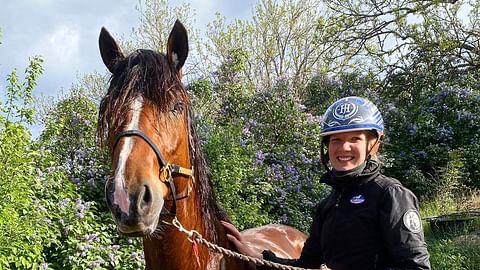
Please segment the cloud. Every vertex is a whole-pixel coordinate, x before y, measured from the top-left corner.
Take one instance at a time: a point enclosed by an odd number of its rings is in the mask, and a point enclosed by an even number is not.
[[[47,59],[55,59],[55,66],[58,68],[63,68],[70,64],[75,62],[75,58],[79,52],[80,33],[78,27],[75,25],[70,25],[66,24],[56,26],[51,33],[47,33],[45,39],[41,40],[37,46],[33,50],[38,52],[42,55]]]
[[[139,23],[139,13],[135,8],[139,1],[132,0],[83,0],[71,1],[33,0],[31,1],[2,1],[0,12],[0,27],[2,34],[0,48],[0,80],[4,83],[6,76],[12,69],[17,68],[20,77],[24,77],[21,73],[28,64],[28,59],[36,55],[40,55],[45,59],[44,66],[45,71],[38,83],[38,91],[42,91],[47,95],[55,96],[60,90],[68,90],[71,85],[76,82],[76,77],[96,71],[102,72],[105,70],[98,51],[98,35],[101,27],[105,25],[116,38],[129,37],[133,27],[137,27]],[[192,0],[188,2],[195,11],[197,24],[197,29],[205,30],[207,23],[214,19],[214,13],[218,11],[229,19],[249,17],[255,0],[237,1],[214,1]],[[171,0],[168,5],[175,6],[181,5],[183,0]]]

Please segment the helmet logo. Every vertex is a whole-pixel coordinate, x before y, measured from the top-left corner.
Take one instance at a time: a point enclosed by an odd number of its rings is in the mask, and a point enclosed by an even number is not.
[[[334,118],[338,120],[344,120],[349,119],[354,116],[357,112],[358,111],[358,107],[357,105],[353,103],[347,102],[348,103],[343,103],[338,106],[334,109],[333,114]]]

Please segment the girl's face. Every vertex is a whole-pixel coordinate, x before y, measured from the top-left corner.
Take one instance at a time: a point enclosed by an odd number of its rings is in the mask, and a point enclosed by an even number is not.
[[[330,161],[333,168],[337,171],[345,171],[353,169],[365,162],[368,149],[371,149],[375,142],[373,139],[369,140],[366,131],[354,131],[330,135],[328,146],[328,152]]]

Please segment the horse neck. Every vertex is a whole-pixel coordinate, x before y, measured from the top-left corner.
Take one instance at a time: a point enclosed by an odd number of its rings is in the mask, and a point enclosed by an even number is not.
[[[187,234],[170,225],[165,230],[159,238],[148,237],[144,238],[144,249],[145,253],[146,269],[151,270],[161,269],[176,270],[202,270],[206,269],[210,270],[237,269],[246,269],[242,262],[229,258],[222,259],[222,255],[210,250],[205,245],[197,244],[199,264],[198,266],[197,260],[192,243],[188,239]],[[177,202],[177,218],[186,230],[195,230],[207,240],[213,242],[205,236],[209,235],[206,230],[207,226],[207,222],[213,222],[215,226],[217,235],[217,240],[215,244],[231,249],[219,219],[211,220],[205,220],[202,214],[203,210],[197,198],[197,192],[192,192],[188,198]]]

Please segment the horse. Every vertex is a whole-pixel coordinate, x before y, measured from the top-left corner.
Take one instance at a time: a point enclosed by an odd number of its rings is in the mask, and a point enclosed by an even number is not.
[[[131,237],[143,237],[143,244],[146,269],[248,269],[252,265],[235,258],[211,251],[203,245],[198,245],[184,231],[195,232],[211,243],[232,250],[221,221],[229,221],[228,217],[215,200],[212,184],[200,143],[192,123],[190,104],[186,89],[182,83],[182,69],[188,54],[188,36],[185,28],[177,19],[169,35],[165,53],[142,49],[137,50],[127,56],[109,32],[103,26],[99,36],[100,53],[104,64],[111,73],[108,91],[101,101],[98,118],[97,131],[101,144],[110,150],[112,173],[105,185],[106,202],[119,233]],[[286,225],[266,225],[242,232],[245,240],[251,247],[259,251],[269,249],[284,258],[298,258],[306,238],[302,232]]]

